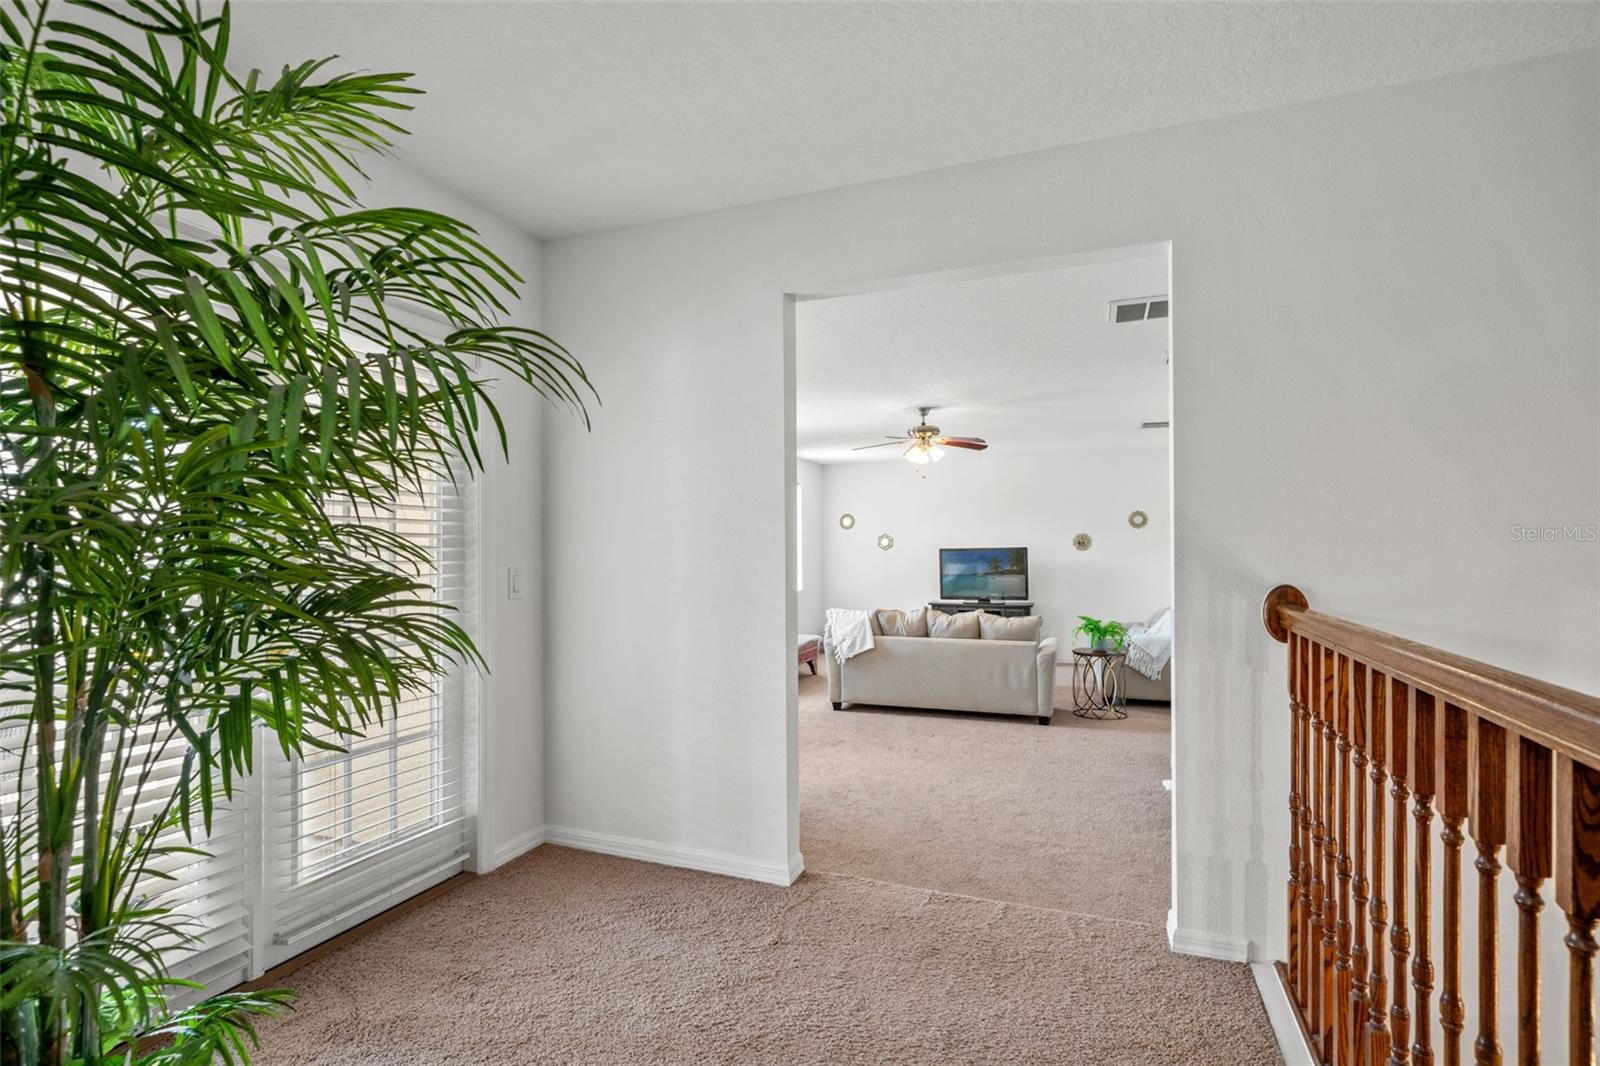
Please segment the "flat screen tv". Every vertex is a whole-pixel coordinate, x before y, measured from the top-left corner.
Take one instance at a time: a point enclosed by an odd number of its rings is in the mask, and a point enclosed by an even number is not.
[[[951,600],[1024,599],[1028,596],[1028,549],[1024,547],[999,548],[940,548],[939,557],[941,598]]]

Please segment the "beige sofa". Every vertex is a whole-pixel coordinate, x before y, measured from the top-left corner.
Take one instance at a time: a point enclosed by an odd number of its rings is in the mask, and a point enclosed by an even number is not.
[[[1119,673],[1122,680],[1121,694],[1125,700],[1171,703],[1171,689],[1173,664],[1170,659],[1163,669],[1158,680],[1152,680],[1124,664]]]
[[[1162,702],[1171,703],[1173,661],[1170,657],[1157,679],[1152,680],[1125,664],[1119,672],[1122,681],[1121,694],[1125,700]],[[1169,608],[1163,607],[1141,623],[1145,627],[1155,627],[1169,612]]]
[[[824,647],[830,701],[836,711],[848,702],[910,708],[961,710],[995,714],[1035,716],[1040,724],[1048,725],[1053,715],[1056,645],[1055,638],[1033,641],[923,637],[874,636],[875,647],[839,663],[830,645]]]

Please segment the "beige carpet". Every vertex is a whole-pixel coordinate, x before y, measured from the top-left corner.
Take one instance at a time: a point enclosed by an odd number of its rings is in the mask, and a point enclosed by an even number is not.
[[[457,1063],[1238,1063],[1275,1061],[1254,988],[1242,969],[1171,955],[1153,926],[812,873],[785,889],[546,846],[490,876],[470,883],[291,976],[301,1004],[294,1016],[264,1025],[259,1066]]]
[[[469,882],[289,976],[300,1002],[295,1014],[263,1025],[259,1066],[524,1063],[778,1063],[1235,1064],[1280,1062],[1248,968],[1172,955],[1160,927],[1166,905],[1165,714],[1147,711],[1120,725],[1082,723],[1063,712],[1049,729],[1024,720],[866,710],[833,713],[810,678],[802,683],[802,842],[810,870],[788,889],[546,846],[485,878]]]
[[[850,707],[834,713],[827,699],[826,678],[805,675],[800,684],[801,844],[808,870],[845,873],[970,895],[1164,924],[1170,900],[1170,797],[1160,782],[1170,775],[1170,713],[1164,704],[1133,704],[1126,721],[1087,721],[1060,709],[1049,728],[1030,718]],[[1055,706],[1071,707],[1070,692],[1061,685]]]

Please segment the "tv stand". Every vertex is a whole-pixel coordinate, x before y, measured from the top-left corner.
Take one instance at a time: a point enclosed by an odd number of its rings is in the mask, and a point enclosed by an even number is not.
[[[1034,602],[1018,600],[935,600],[928,603],[929,608],[952,614],[979,610],[1002,617],[1025,617],[1033,614]]]

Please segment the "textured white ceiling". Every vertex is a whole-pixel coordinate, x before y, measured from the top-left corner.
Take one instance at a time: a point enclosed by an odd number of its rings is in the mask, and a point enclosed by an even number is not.
[[[929,420],[951,435],[984,437],[994,455],[1069,452],[1154,440],[1138,423],[1168,419],[1168,320],[1116,325],[1110,322],[1109,301],[1165,294],[1169,275],[1165,247],[1134,250],[1082,265],[803,302],[796,305],[797,455],[821,463],[901,459],[895,447],[852,453],[854,445],[874,443],[914,425],[918,405],[937,407]],[[944,462],[983,461],[974,453],[954,452]]]
[[[543,237],[588,232],[1356,91],[1600,44],[1600,6],[1593,3],[1119,3],[973,4],[386,2],[351,0],[235,0],[234,54],[245,63],[274,71],[285,62],[338,52],[354,68],[411,71],[428,94],[406,123],[415,133],[401,153],[413,166]]]

